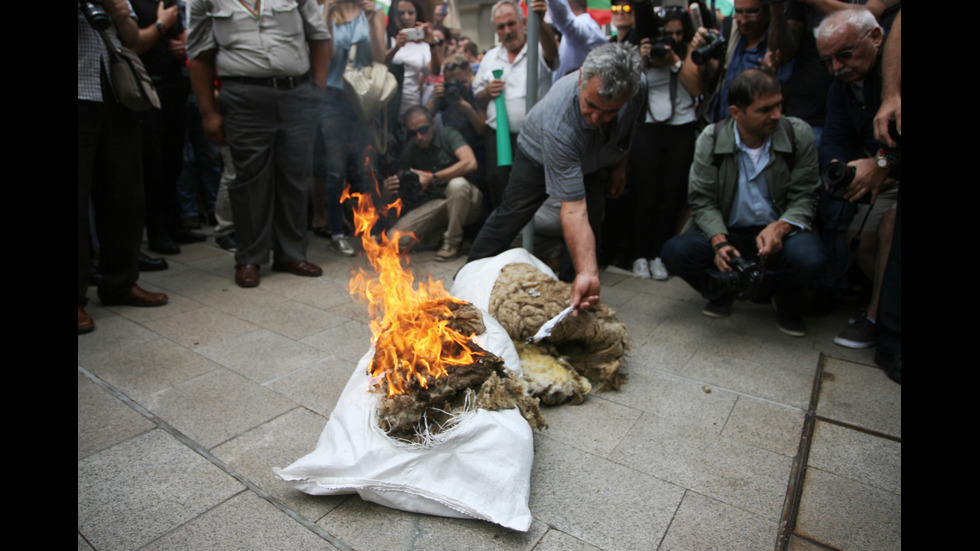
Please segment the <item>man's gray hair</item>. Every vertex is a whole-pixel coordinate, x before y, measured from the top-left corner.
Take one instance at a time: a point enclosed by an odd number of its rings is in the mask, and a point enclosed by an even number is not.
[[[823,19],[814,32],[814,36],[818,40],[826,39],[835,34],[849,27],[859,36],[869,33],[875,28],[880,28],[880,26],[872,13],[867,9],[863,7],[854,7],[836,11]]]
[[[517,16],[521,21],[526,20],[524,13],[520,6],[516,0],[498,0],[492,7],[490,14],[492,24],[496,24],[495,15],[497,13],[498,9],[505,5],[510,5],[514,10]]]
[[[598,77],[601,85],[598,91],[599,95],[606,99],[615,99],[628,92],[631,97],[641,90],[642,64],[638,49],[634,45],[610,43],[599,47],[591,51],[586,58],[581,69],[581,82],[583,86],[593,77]]]

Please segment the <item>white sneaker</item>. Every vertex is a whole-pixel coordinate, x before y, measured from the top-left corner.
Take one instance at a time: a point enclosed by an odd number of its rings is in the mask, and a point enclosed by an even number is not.
[[[644,279],[650,279],[651,277],[649,267],[648,260],[641,258],[639,258],[634,262],[632,271],[634,276]]]
[[[649,270],[653,279],[662,281],[668,279],[669,275],[667,270],[661,259],[658,257],[649,262]]]

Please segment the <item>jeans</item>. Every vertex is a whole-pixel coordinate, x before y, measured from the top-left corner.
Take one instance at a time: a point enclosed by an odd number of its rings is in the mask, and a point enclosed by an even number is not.
[[[819,238],[811,232],[803,231],[784,237],[782,250],[770,256],[766,264],[767,278],[772,277],[776,302],[781,314],[793,320],[802,316],[808,286],[819,278],[823,272],[827,259]],[[701,231],[696,230],[681,234],[669,240],[662,248],[661,258],[670,273],[681,277],[695,289],[703,294],[707,285],[707,270],[718,270],[714,263],[715,252],[711,244]],[[729,228],[728,241],[747,259],[755,260],[759,256],[754,240],[763,227]]]

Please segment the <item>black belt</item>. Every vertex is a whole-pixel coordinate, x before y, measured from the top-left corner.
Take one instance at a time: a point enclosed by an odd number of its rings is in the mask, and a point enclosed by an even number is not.
[[[276,89],[286,90],[294,88],[302,84],[310,82],[310,73],[308,72],[302,75],[289,77],[266,77],[222,76],[222,80],[231,81],[247,84],[264,86]]]

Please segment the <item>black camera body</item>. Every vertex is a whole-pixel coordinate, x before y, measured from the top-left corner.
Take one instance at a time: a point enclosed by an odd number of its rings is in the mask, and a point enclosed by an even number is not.
[[[691,54],[692,61],[698,65],[702,65],[712,59],[720,59],[724,56],[726,49],[726,40],[713,30],[708,30],[707,44],[695,49]]]
[[[765,277],[764,262],[762,258],[759,262],[751,261],[739,256],[733,256],[729,261],[729,265],[733,270],[726,272],[722,272],[715,270],[708,270],[706,286],[702,293],[706,299],[716,299],[734,292],[739,299],[747,300],[757,298]]]
[[[655,36],[651,37],[651,50],[649,55],[651,59],[658,60],[664,57],[669,50],[676,50],[677,44],[672,35],[665,32],[663,28],[660,28]]]
[[[464,97],[467,85],[455,79],[451,79],[446,81],[444,85],[445,91],[444,95],[438,98],[436,106],[437,111],[441,112],[459,104],[460,100]]]
[[[406,210],[410,210],[418,206],[424,202],[424,194],[420,182],[419,175],[409,170],[404,170],[397,175],[399,180],[399,197],[401,198]]]
[[[102,0],[90,0],[78,3],[79,8],[91,26],[98,31],[105,31],[111,26],[112,22],[104,8]]]
[[[848,201],[844,196],[856,173],[856,168],[841,161],[836,160],[829,163],[822,173],[822,178],[827,188],[827,192],[832,199],[843,201]],[[867,193],[858,200],[859,203],[870,204],[871,200],[871,194]]]

